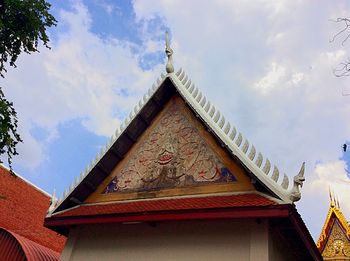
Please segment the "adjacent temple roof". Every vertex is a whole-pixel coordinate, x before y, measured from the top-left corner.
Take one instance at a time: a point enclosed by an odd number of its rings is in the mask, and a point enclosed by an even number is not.
[[[325,260],[329,259],[336,258],[343,260],[350,260],[350,227],[346,219],[342,213],[340,209],[339,201],[330,192],[330,205],[328,213],[323,227],[319,238],[317,244],[319,250]]]
[[[273,166],[268,158],[264,158],[261,152],[257,152],[256,148],[244,137],[242,133],[238,131],[234,125],[227,121],[224,116],[195,85],[183,69],[180,68],[175,74],[172,62],[172,56],[173,52],[167,38],[166,47],[166,53],[168,60],[166,67],[167,74],[162,74],[130,113],[106,145],[80,176],[76,177],[75,183],[70,185],[70,187],[64,191],[63,196],[57,200],[53,194],[52,204],[49,210],[49,215],[80,205],[97,187],[123,158],[128,151],[147,128],[155,117],[174,94],[178,93],[201,121],[206,125],[208,129],[231,155],[235,159],[244,166],[254,182],[260,186],[262,191],[265,191],[276,199],[282,204],[290,204],[297,201],[301,198],[300,188],[304,181],[304,172],[305,164],[303,163],[299,172],[294,178],[291,185],[287,176],[280,177],[280,172],[277,166]]]
[[[43,249],[49,248],[54,252],[61,252],[64,246],[65,240],[66,238],[60,235],[43,226],[45,216],[47,212],[47,209],[50,204],[50,194],[37,187],[17,174],[12,174],[4,166],[0,165],[0,228],[8,233],[21,236],[17,238],[24,238],[28,239],[20,242],[36,242],[30,245],[40,244]]]
[[[0,228],[0,260],[35,261],[55,261],[59,260],[60,254],[59,253],[41,245],[29,239],[19,235],[18,234],[6,229]]]

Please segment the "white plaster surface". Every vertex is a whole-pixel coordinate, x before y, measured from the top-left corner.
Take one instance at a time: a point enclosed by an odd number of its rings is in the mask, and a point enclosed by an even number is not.
[[[92,261],[99,260],[189,260],[193,261],[200,260],[243,260],[260,261],[269,260],[268,233],[267,224],[266,220],[258,224],[255,220],[218,220],[214,221],[198,221],[166,222],[150,224],[146,223],[111,225],[94,225],[77,228],[69,238],[60,260],[64,261],[69,260],[71,261],[80,260]]]

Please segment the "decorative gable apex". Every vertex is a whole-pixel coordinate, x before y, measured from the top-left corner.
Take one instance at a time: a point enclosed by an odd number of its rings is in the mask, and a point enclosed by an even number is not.
[[[148,127],[138,139],[133,146],[113,170],[110,174],[84,202],[86,204],[104,203],[128,200],[160,199],[165,197],[192,196],[204,196],[209,194],[236,193],[255,193],[256,189],[246,171],[238,162],[234,161],[229,153],[208,130],[178,94],[174,94]]]
[[[166,53],[168,57],[168,62],[166,68],[168,73],[166,75],[162,74],[130,113],[106,145],[81,175],[76,178],[75,183],[70,185],[69,189],[64,192],[63,196],[59,199],[53,198],[49,211],[49,215],[55,212],[63,210],[81,204],[97,187],[109,174],[139,137],[169,99],[177,92],[189,106],[192,110],[214,135],[219,139],[222,144],[230,153],[235,158],[244,166],[251,175],[255,181],[260,183],[272,194],[283,203],[289,204],[299,200],[301,196],[300,189],[304,181],[304,172],[305,164],[303,163],[301,168],[299,174],[294,177],[292,185],[290,187],[288,177],[284,174],[281,179],[280,173],[276,165],[272,168],[269,159],[264,159],[261,152],[257,153],[256,148],[229,122],[225,118],[222,114],[205,96],[193,83],[181,68],[175,73],[173,72],[172,57],[172,51],[167,42]]]
[[[340,209],[339,201],[330,193],[330,205],[326,220],[323,227],[319,238],[317,242],[317,246],[320,252],[325,259],[329,258],[333,260],[333,258],[341,260],[345,260],[345,258],[350,261],[350,227],[346,219]]]

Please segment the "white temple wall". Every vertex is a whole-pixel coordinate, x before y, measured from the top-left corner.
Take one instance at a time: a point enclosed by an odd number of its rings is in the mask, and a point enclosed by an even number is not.
[[[255,220],[214,220],[212,221],[159,222],[152,224],[147,223],[129,224],[114,224],[82,226],[71,230],[70,234],[60,260],[65,261],[85,260],[89,261],[102,260],[192,260],[238,260],[265,261],[269,260],[268,247],[268,236],[267,221],[257,223]]]

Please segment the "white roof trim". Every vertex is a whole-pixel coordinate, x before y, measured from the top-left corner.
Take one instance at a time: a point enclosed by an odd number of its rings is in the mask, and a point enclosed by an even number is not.
[[[63,194],[58,200],[53,196],[49,214],[54,212],[59,206],[84,179],[119,137],[126,129],[130,123],[139,113],[162,84],[166,78],[170,79],[180,94],[185,100],[191,106],[228,148],[232,154],[238,158],[251,172],[254,176],[281,199],[285,203],[292,203],[299,200],[301,196],[300,189],[304,180],[304,162],[299,173],[294,178],[293,185],[289,186],[289,178],[284,174],[282,181],[278,184],[279,174],[279,170],[275,165],[271,172],[271,164],[267,157],[263,165],[263,157],[260,151],[256,157],[256,150],[253,144],[250,146],[248,139],[247,141],[239,131],[238,136],[236,128],[228,122],[227,123],[225,118],[191,81],[181,67],[176,73],[169,73],[166,75],[162,74],[143,97],[116,131],[110,140],[87,166],[85,170],[81,172],[80,176],[76,177],[75,182],[70,184],[69,189],[65,189]]]
[[[166,78],[166,74],[165,76],[162,72],[161,75],[139,102],[138,102],[134,108],[116,130],[114,135],[112,135],[110,139],[106,144],[91,162],[87,165],[86,169],[81,172],[79,176],[76,176],[75,181],[70,184],[69,188],[64,190],[63,194],[58,198],[55,197],[55,195],[52,196],[51,205],[49,208],[47,216],[50,216],[60,205],[74,190],[84,179],[90,172],[104,155],[108,152],[109,149],[124,132],[127,128],[130,123],[139,113],[162,84]]]
[[[279,171],[275,165],[272,172],[271,169],[271,163],[267,157],[263,166],[263,155],[259,152],[257,157],[254,145],[250,145],[250,150],[248,155],[249,141],[245,138],[243,144],[243,137],[240,132],[237,136],[237,131],[235,127],[225,120],[225,117],[210,102],[191,81],[184,71],[181,69],[175,74],[169,74],[169,77],[172,81],[181,95],[199,115],[228,148],[254,175],[261,182],[281,199],[286,203],[291,203],[300,199],[300,193],[299,188],[304,180],[304,163],[302,166],[300,173],[295,177],[293,186],[289,189],[289,181],[288,176],[284,175],[281,183],[278,183],[279,175]]]

